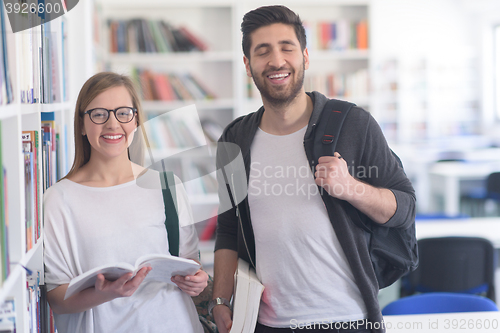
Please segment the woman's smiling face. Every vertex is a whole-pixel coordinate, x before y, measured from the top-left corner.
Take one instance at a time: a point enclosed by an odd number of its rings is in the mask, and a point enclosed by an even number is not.
[[[127,149],[132,142],[137,125],[137,120],[136,116],[129,123],[119,123],[114,112],[110,112],[108,120],[103,124],[96,124],[91,121],[89,113],[84,115],[84,125],[82,131],[82,135],[86,135],[91,147],[91,157],[98,155],[105,158],[112,158],[121,156],[123,154],[128,154]],[[127,89],[123,86],[118,86],[107,89],[96,97],[87,107],[85,111],[97,108],[101,108],[113,110],[119,107],[133,107],[132,99]]]

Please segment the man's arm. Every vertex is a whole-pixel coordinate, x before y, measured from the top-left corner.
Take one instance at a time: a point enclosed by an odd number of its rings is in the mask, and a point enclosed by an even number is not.
[[[214,281],[213,298],[221,297],[230,300],[233,293],[234,285],[234,276],[237,266],[238,255],[237,252],[229,249],[220,249],[215,251],[214,264]],[[216,305],[212,311],[213,316],[220,333],[227,333],[231,329],[232,323],[232,314],[230,309],[224,305]]]
[[[392,191],[382,188],[377,188],[356,179],[349,173],[346,161],[340,157],[339,153],[335,152],[334,156],[324,156],[319,158],[315,175],[317,184],[325,189],[330,195],[339,199],[347,201],[360,211],[366,215],[372,220],[380,224],[384,224],[395,214],[397,207],[396,199]]]

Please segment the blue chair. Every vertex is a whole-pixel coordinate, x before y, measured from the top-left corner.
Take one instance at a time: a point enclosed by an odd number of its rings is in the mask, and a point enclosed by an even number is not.
[[[500,172],[493,172],[486,179],[483,186],[481,187],[470,190],[466,194],[461,197],[461,205],[463,209],[470,213],[471,216],[489,216],[493,214],[496,216],[500,214],[499,208],[500,200]],[[488,204],[493,204],[494,211],[490,212],[488,208]]]
[[[456,220],[461,219],[465,220],[470,218],[470,216],[466,214],[462,214],[450,215],[443,213],[438,213],[420,214],[421,213],[417,214],[415,218],[416,222],[422,221],[433,220]]]
[[[437,292],[450,292],[464,294],[473,294],[487,297],[495,302],[495,283],[494,274],[497,263],[495,250],[493,244],[488,239],[473,237],[435,237],[435,238],[418,239],[419,265],[416,270],[407,274],[401,278],[400,297],[422,293]]]
[[[382,315],[396,315],[419,314],[447,313],[464,312],[499,311],[497,305],[491,300],[482,296],[462,294],[438,292],[439,293],[429,293],[410,296],[405,297],[392,302],[383,308]]]

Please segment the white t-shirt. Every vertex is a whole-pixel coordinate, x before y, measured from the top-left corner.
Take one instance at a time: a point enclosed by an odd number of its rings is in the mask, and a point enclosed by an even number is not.
[[[112,187],[90,187],[64,179],[49,188],[44,195],[44,246],[45,280],[49,291],[60,285],[69,283],[72,278],[92,268],[109,263],[128,262],[133,265],[138,257],[146,254],[159,253],[168,254],[168,241],[164,223],[165,215],[163,199],[158,172],[150,170],[136,180]],[[196,310],[190,296],[183,292],[177,287],[168,283],[144,282],[131,297],[118,298],[81,313],[54,315],[58,332],[63,333],[161,332],[203,333]],[[180,229],[180,257],[198,259],[198,240],[186,194],[180,181],[176,176],[176,191]]]
[[[248,194],[252,223],[256,246],[257,275],[265,287],[261,302],[258,321],[262,324],[273,327],[288,327],[292,324],[301,324],[356,320],[366,318],[366,309],[352,272],[330,221],[307,160],[303,146],[303,140],[306,127],[289,135],[277,136],[258,130],[251,146],[251,167]]]

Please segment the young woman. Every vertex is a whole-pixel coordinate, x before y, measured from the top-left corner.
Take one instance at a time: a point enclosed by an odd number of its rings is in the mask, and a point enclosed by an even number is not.
[[[142,255],[160,253],[167,254],[169,249],[165,224],[165,213],[159,173],[142,167],[130,161],[129,147],[134,139],[134,133],[143,120],[137,94],[129,78],[113,73],[106,72],[94,75],[82,87],[76,104],[74,125],[75,139],[75,158],[73,166],[67,176],[47,190],[44,196],[44,221],[45,281],[47,285],[49,303],[55,315],[57,328],[60,333],[91,332],[168,332],[203,333],[195,307],[190,296],[198,295],[207,285],[208,275],[200,269],[194,276],[177,276],[171,279],[179,287],[166,283],[143,281],[151,268],[145,267],[134,277],[127,273],[115,281],[106,280],[101,273],[94,286],[64,300],[64,295],[71,279],[95,267],[110,263],[127,262],[134,264],[136,259]],[[198,241],[185,191],[180,182],[176,177],[176,196],[180,228],[180,257],[198,260]]]

